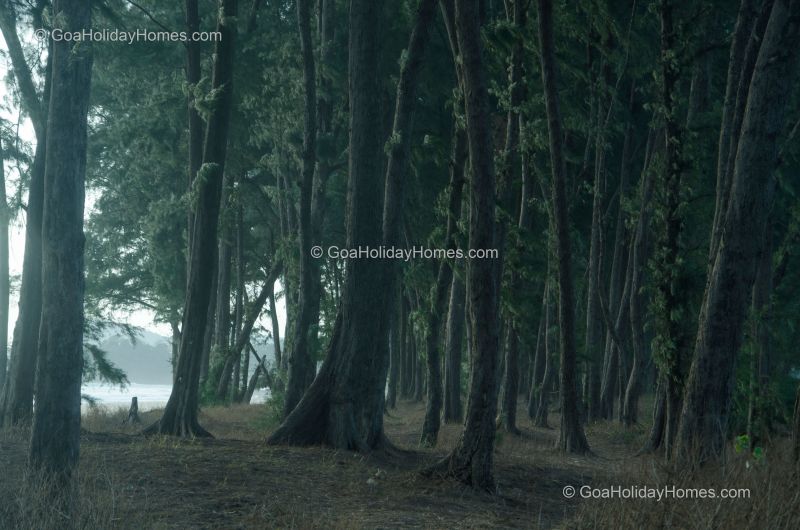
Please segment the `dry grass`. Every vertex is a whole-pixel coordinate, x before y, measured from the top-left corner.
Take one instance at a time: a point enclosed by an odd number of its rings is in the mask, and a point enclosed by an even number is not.
[[[597,488],[604,488],[612,485],[675,488],[675,492],[661,499],[592,499],[582,503],[577,513],[565,527],[586,529],[593,528],[673,528],[722,529],[794,529],[800,526],[800,485],[792,473],[793,465],[785,455],[791,454],[788,448],[776,447],[766,458],[756,461],[746,455],[732,455],[723,468],[704,468],[695,472],[677,471],[664,463],[661,457],[648,456],[632,460],[619,481],[609,481],[592,484]],[[725,493],[738,498],[721,498],[723,489],[740,491]],[[714,490],[716,498],[708,498],[710,490]],[[678,489],[688,490],[678,494]]]
[[[126,411],[91,411],[85,416],[74,525],[78,528],[493,528],[647,528],[652,526],[682,528],[724,528],[732,521],[745,521],[752,527],[786,528],[797,513],[796,493],[777,495],[788,486],[777,461],[747,469],[742,461],[715,477],[675,477],[652,457],[632,457],[647,430],[643,427],[625,431],[611,422],[590,425],[587,432],[594,454],[586,456],[565,456],[553,450],[556,430],[532,429],[524,415],[520,414],[521,436],[498,433],[496,459],[497,496],[476,493],[454,482],[422,478],[417,471],[445,454],[454,445],[462,426],[443,424],[438,448],[420,450],[417,443],[425,407],[421,404],[403,403],[386,417],[387,435],[404,452],[367,456],[321,448],[267,447],[262,441],[275,424],[265,406],[212,407],[204,411],[200,421],[217,437],[212,440],[182,440],[166,437],[142,437],[137,434],[139,427],[122,424]],[[43,503],[41,485],[24,477],[27,433],[20,431],[0,431],[0,528],[64,528],[64,518]],[[564,486],[640,485],[679,484],[700,482],[709,487],[718,483],[753,488],[751,502],[669,502],[566,499],[562,493]],[[159,411],[142,414],[143,425],[158,418]],[[550,425],[558,425],[558,415],[553,415]]]

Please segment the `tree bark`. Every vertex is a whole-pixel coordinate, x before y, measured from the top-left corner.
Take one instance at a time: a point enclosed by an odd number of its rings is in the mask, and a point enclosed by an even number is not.
[[[464,429],[455,447],[447,457],[428,471],[451,476],[479,490],[494,491],[493,459],[497,402],[497,365],[499,341],[498,332],[498,297],[496,276],[498,265],[495,260],[468,261],[469,311],[472,328],[471,339],[471,380]],[[469,247],[473,249],[488,249],[495,247],[495,184],[493,175],[491,130],[489,124],[488,92],[480,39],[480,20],[478,6],[471,0],[456,0],[455,5],[455,17],[459,54],[463,68],[465,109],[470,166],[470,202]]]
[[[215,250],[217,243],[217,229],[232,104],[234,51],[237,30],[235,25],[237,10],[237,0],[220,0],[217,29],[222,35],[215,47],[212,81],[212,88],[219,92],[214,107],[209,114],[203,152],[203,163],[196,177],[200,182],[192,236],[191,253],[176,380],[161,419],[149,427],[145,432],[183,436],[211,436],[198,423],[198,392],[201,363],[201,352],[209,307],[211,287],[213,283]]]
[[[31,171],[26,212],[25,242],[21,283],[19,294],[19,310],[13,333],[7,378],[0,401],[0,426],[5,427],[31,421],[39,332],[42,307],[42,217],[46,148],[47,116],[50,91],[50,73],[52,69],[52,53],[49,53],[45,70],[45,84],[41,98],[37,95],[29,67],[25,60],[16,29],[16,15],[5,2],[0,9],[0,28],[7,46],[24,108],[31,118],[36,136],[36,147]]]
[[[565,166],[563,152],[563,137],[557,90],[555,51],[553,32],[552,4],[550,0],[538,0],[539,12],[538,26],[541,62],[548,125],[552,178],[553,225],[555,229],[557,252],[556,252],[559,293],[560,372],[561,426],[556,446],[562,451],[581,454],[589,451],[579,414],[576,381],[576,358],[574,316],[574,297],[565,178]]]
[[[510,106],[507,116],[507,129],[503,160],[507,193],[511,195],[514,174],[517,163],[521,158],[520,153],[521,117],[520,106],[524,97],[523,64],[524,45],[523,34],[527,19],[527,3],[522,0],[514,0],[511,6],[511,19],[518,34],[514,42],[511,53],[509,78]],[[500,404],[500,425],[507,433],[520,434],[516,422],[519,382],[519,328],[521,324],[515,315],[510,315],[505,341],[505,368],[503,376],[505,383]],[[528,210],[529,193],[532,188],[528,168],[520,164],[523,183],[520,204],[520,216],[517,222],[517,227],[521,233],[528,229],[530,216]],[[523,288],[519,271],[512,267],[511,278],[512,291],[517,292]],[[498,237],[497,247],[504,246],[504,238]],[[499,293],[502,270],[497,272]],[[512,207],[511,201],[507,201],[505,207]],[[518,253],[523,250],[517,247]]]
[[[383,419],[388,358],[388,295],[385,287],[391,284],[393,271],[388,263],[356,257],[348,262],[340,306],[326,358],[316,378],[295,408],[267,441],[272,444],[283,443],[302,445],[324,443],[336,448],[366,452],[384,445]],[[349,47],[350,135],[347,211],[347,248],[376,247],[394,239],[392,232],[395,227],[382,222],[380,210],[382,187],[379,176],[382,168],[381,121],[376,109],[380,103],[379,79],[377,75],[379,34],[381,27],[383,1],[351,0],[349,17],[350,42]],[[395,202],[398,182],[387,181],[385,205],[400,210]]]
[[[81,387],[83,359],[84,292],[83,227],[87,138],[87,122],[92,61],[91,47],[88,42],[76,47],[74,43],[54,41],[52,45],[52,87],[48,114],[42,242],[42,291],[43,299],[36,384],[36,406],[31,434],[30,459],[31,465],[66,485],[79,458]],[[90,2],[56,0],[53,5],[54,20],[67,32],[85,31],[91,29],[91,11]]]
[[[701,462],[719,457],[725,445],[733,383],[735,357],[741,344],[742,328],[748,306],[747,297],[753,286],[758,260],[763,248],[764,233],[775,186],[773,173],[777,162],[777,138],[782,128],[784,111],[800,42],[800,0],[775,0],[759,51],[752,78],[736,155],[730,196],[719,243],[702,303],[693,359],[688,378],[679,429],[677,446],[681,460],[697,459]]]
[[[10,216],[5,187],[6,182],[4,168],[4,153],[1,138],[0,141],[0,392],[5,384],[8,356],[8,327],[10,282],[9,271],[9,224]]]
[[[311,0],[296,0],[297,16],[300,39],[303,70],[304,104],[304,127],[302,161],[302,171],[300,185],[300,204],[298,230],[299,252],[299,287],[298,305],[291,351],[288,354],[288,374],[283,413],[284,419],[289,415],[301,398],[313,378],[313,364],[310,333],[312,328],[312,306],[319,306],[319,282],[314,280],[319,276],[319,264],[310,254],[313,243],[311,220],[312,200],[316,162],[317,124],[316,72],[310,23],[311,17]]]
[[[426,410],[420,442],[422,445],[431,447],[436,445],[439,428],[442,405],[442,391],[441,358],[440,352],[442,331],[441,318],[445,310],[448,292],[453,276],[452,264],[445,258],[440,264],[432,295],[431,306],[427,314],[426,337],[426,358],[428,378]],[[453,136],[453,150],[450,179],[450,191],[444,248],[453,251],[456,247],[457,224],[461,208],[464,183],[464,168],[467,153],[466,136],[463,130],[456,124]],[[431,12],[436,2],[431,1]]]
[[[463,410],[461,396],[461,370],[465,315],[465,298],[466,294],[463,277],[463,265],[457,262],[451,284],[449,305],[446,329],[445,356],[445,392],[443,418],[445,423],[456,423],[463,421]]]

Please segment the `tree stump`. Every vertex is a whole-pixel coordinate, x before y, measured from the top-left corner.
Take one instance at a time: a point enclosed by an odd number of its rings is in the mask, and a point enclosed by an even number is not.
[[[132,397],[131,405],[128,414],[127,418],[124,423],[131,424],[137,424],[141,423],[138,413],[138,397]]]

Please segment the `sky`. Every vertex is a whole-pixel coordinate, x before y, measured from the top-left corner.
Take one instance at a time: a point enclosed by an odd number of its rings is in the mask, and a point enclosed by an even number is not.
[[[9,231],[9,269],[12,280],[12,291],[10,295],[9,314],[9,337],[11,337],[18,314],[18,291],[23,259],[25,235],[25,212],[21,211],[17,217],[13,219]],[[12,124],[19,124],[19,137],[26,142],[35,145],[35,134],[30,120],[26,117],[20,119],[20,113],[11,96],[12,88],[6,85],[11,73],[10,61],[7,56],[7,50],[5,42],[0,33],[0,118]],[[166,337],[171,337],[170,325],[154,322],[152,311],[143,309],[132,313],[112,315],[115,319],[137,326]],[[19,179],[18,169],[12,164],[6,162],[4,166],[5,170],[7,198],[16,195]],[[286,315],[284,302],[282,298],[277,303],[278,318],[282,336],[287,336],[283,333],[286,323]],[[89,218],[96,196],[87,189],[85,209],[85,218]],[[270,320],[263,313],[258,323],[267,329],[271,328]],[[279,282],[276,286],[276,293],[281,290]],[[27,38],[32,39],[33,35],[28,32]],[[26,40],[26,35],[22,33],[21,38]],[[23,204],[28,199],[23,198]]]

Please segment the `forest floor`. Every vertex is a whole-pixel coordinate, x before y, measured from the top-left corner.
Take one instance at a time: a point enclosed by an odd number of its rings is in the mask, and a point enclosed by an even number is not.
[[[90,413],[85,417],[80,469],[84,528],[231,528],[541,528],[606,527],[596,522],[605,518],[603,504],[578,517],[579,505],[593,502],[564,498],[564,486],[612,484],[636,484],[636,470],[655,465],[648,457],[633,457],[643,439],[645,427],[625,431],[610,422],[589,425],[586,432],[594,454],[582,457],[561,455],[553,449],[557,430],[533,428],[520,408],[521,436],[498,433],[496,459],[497,495],[481,494],[452,481],[423,478],[417,471],[447,453],[460,433],[461,425],[443,425],[438,448],[422,450],[417,443],[425,408],[421,403],[403,403],[386,416],[386,432],[392,442],[409,453],[398,456],[367,456],[321,448],[270,447],[262,442],[274,424],[266,406],[213,407],[203,411],[200,422],[215,435],[214,439],[179,440],[171,438],[139,436],[134,429],[121,425],[124,414]],[[18,506],[16,527],[42,527],[25,491],[24,466],[26,451],[25,433],[18,431],[0,433],[0,528],[3,524],[3,507]],[[145,423],[158,417],[158,410],[142,415]],[[551,414],[550,425],[558,426],[558,414]],[[18,515],[23,504],[29,507],[23,516]]]

